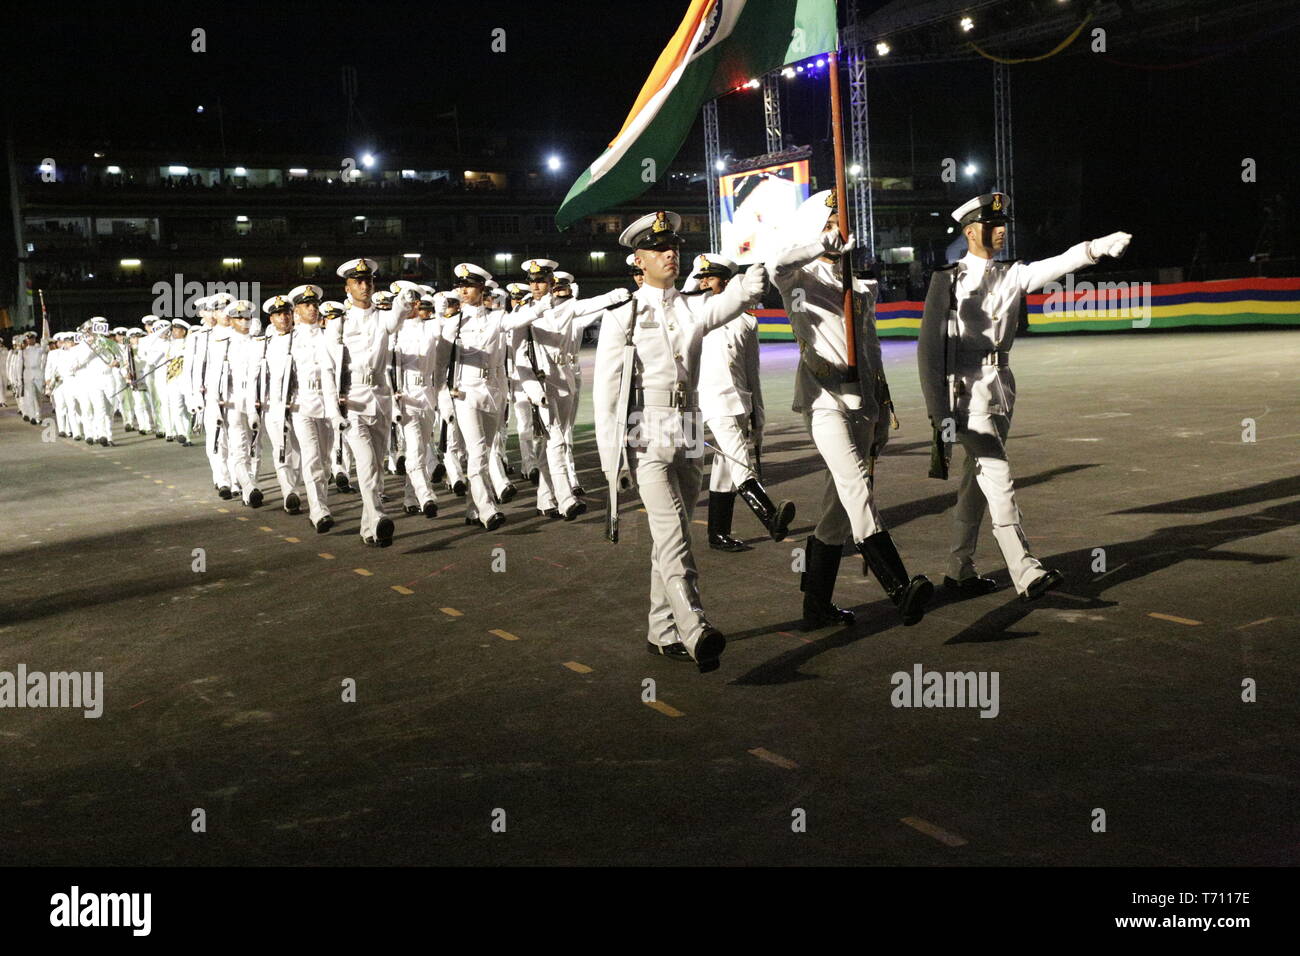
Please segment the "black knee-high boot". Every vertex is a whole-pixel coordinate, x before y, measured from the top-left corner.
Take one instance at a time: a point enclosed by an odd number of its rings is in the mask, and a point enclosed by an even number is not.
[[[888,531],[880,531],[857,543],[857,548],[864,558],[864,575],[869,570],[874,574],[887,594],[899,610],[905,627],[921,621],[926,606],[934,591],[933,585],[923,574],[910,578]]]
[[[754,477],[740,484],[738,493],[768,531],[774,542],[783,540],[795,515],[795,506],[791,501],[783,500],[779,506],[774,505],[761,483]]]
[[[854,623],[856,617],[852,611],[838,607],[831,601],[842,554],[842,546],[829,545],[810,535],[806,543],[805,556],[806,569],[801,578],[800,588],[804,593],[802,630],[809,631],[832,625],[849,625]]]
[[[708,525],[708,541],[711,549],[729,552],[737,552],[751,549],[744,542],[731,536],[732,523],[735,499],[735,492],[709,492]]]

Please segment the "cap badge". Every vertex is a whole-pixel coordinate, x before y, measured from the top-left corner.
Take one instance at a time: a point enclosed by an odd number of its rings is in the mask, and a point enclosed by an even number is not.
[[[663,211],[656,212],[656,218],[651,230],[656,233],[669,231],[671,227],[667,217],[667,213]]]

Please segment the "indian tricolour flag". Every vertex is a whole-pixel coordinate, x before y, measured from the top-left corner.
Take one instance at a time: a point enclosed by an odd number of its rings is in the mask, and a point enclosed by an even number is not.
[[[561,230],[582,217],[637,197],[666,173],[704,103],[785,65],[837,49],[836,0],[692,0],[685,17],[657,61],[621,129],[605,151],[575,182],[555,216]]]

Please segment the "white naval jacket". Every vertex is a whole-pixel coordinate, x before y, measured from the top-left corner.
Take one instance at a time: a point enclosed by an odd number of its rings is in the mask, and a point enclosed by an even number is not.
[[[764,423],[764,412],[759,371],[758,319],[747,311],[736,319],[705,335],[702,351],[699,391],[701,413],[705,421],[728,416],[752,418],[753,428],[761,430]]]
[[[290,413],[308,418],[324,419],[336,423],[342,420],[338,405],[337,382],[337,367],[328,345],[328,336],[321,327],[295,324],[289,346],[292,358],[294,392],[288,396]]]
[[[189,331],[185,340],[186,352],[184,373],[186,378],[186,404],[192,409],[200,408],[204,403],[203,386],[205,373],[204,364],[207,359],[211,338],[212,327],[201,325]]]
[[[436,360],[448,390],[457,389],[465,396],[460,400],[481,411],[499,413],[504,395],[502,387],[506,338],[502,333],[519,329],[537,320],[542,313],[536,311],[518,310],[512,313],[462,303],[458,314],[443,319]],[[456,365],[449,378],[448,372],[454,344],[456,351]]]
[[[423,320],[417,316],[405,319],[398,330],[393,346],[397,370],[397,386],[403,415],[413,415],[419,412],[437,410],[437,394],[443,383],[439,376],[445,376],[446,369],[437,362],[438,343],[441,337],[442,319],[434,316]]]
[[[597,440],[603,472],[609,473],[618,463],[623,451],[617,444],[618,419],[625,412],[617,408],[623,367],[623,354],[634,309],[637,316],[631,339],[636,348],[629,419],[642,437],[661,447],[684,438],[686,430],[681,409],[645,406],[637,401],[637,389],[669,393],[682,386],[690,412],[699,386],[702,345],[706,334],[741,315],[749,303],[741,283],[733,280],[720,295],[685,297],[675,288],[658,289],[646,284],[632,294],[630,302],[610,311],[601,325],[592,386]]]
[[[881,351],[875,325],[875,305],[879,287],[875,280],[854,279],[853,288],[859,296],[858,322],[856,326],[857,381],[844,381],[842,377],[849,364],[846,332],[843,311],[844,286],[839,262],[833,264],[820,258],[825,251],[820,241],[789,247],[768,266],[783,299],[792,330],[800,347],[800,360],[796,375],[793,411],[800,412],[823,408],[844,411],[861,409],[868,418],[877,419],[880,413],[874,385],[882,369]],[[801,307],[795,298],[799,289],[803,294]]]
[[[388,385],[387,372],[392,338],[405,318],[413,313],[412,305],[401,296],[394,298],[391,310],[365,309],[350,304],[343,318],[335,321],[342,323],[343,344],[347,350],[350,377],[346,403],[349,413],[387,418],[391,409],[391,392]],[[336,324],[331,330],[336,347],[340,329]]]
[[[949,335],[955,333],[958,339],[957,366],[959,389],[955,411],[962,414],[998,414],[1011,416],[1015,401],[1015,378],[1009,365],[981,364],[980,357],[994,351],[1010,351],[1015,338],[1020,298],[1069,272],[1094,264],[1085,242],[1077,244],[1060,255],[1033,262],[1014,262],[995,279],[991,280],[990,260],[967,253],[956,263],[955,292],[957,307],[956,330],[950,318]]]
[[[554,389],[557,396],[570,395],[575,379],[573,369],[576,349],[574,344],[581,332],[613,304],[618,297],[615,289],[602,295],[581,300],[555,298],[550,294],[522,306],[515,314],[528,314],[532,328],[538,372],[545,374],[547,388]],[[523,388],[534,403],[540,403],[540,393],[536,385],[537,379],[528,357],[526,346],[527,332],[522,330],[515,338],[514,356]]]

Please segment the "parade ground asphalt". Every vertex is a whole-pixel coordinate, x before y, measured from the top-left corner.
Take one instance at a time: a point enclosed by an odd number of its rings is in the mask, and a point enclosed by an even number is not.
[[[604,501],[585,390],[575,444],[592,511],[572,524],[537,517],[527,481],[494,534],[464,525],[464,501],[440,489],[438,518],[398,516],[392,548],[366,549],[358,538],[359,496],[331,494],[338,526],[326,535],[283,511],[265,452],[260,510],[215,496],[203,450],[120,432],[112,449],[43,438],[10,407],[0,412],[0,670],[103,672],[104,712],[0,708],[0,864],[501,864],[1232,865],[1300,862],[1300,334],[1278,330],[1021,338],[1013,353],[1019,393],[1009,451],[1025,528],[1036,554],[1068,575],[1063,588],[1029,605],[1016,598],[986,525],[978,563],[1005,585],[995,594],[955,602],[939,592],[923,622],[907,629],[855,554],[843,559],[836,600],[858,612],[855,626],[802,633],[795,555],[813,526],[826,472],[791,404],[795,348],[784,343],[762,347],[768,426],[763,462],[771,493],[799,506],[791,538],[774,544],[740,503],[734,529],[754,550],[730,555],[707,549],[705,491],[693,524],[705,609],[729,641],[719,669],[711,674],[645,652],[649,534],[637,499],[625,498],[621,544],[602,539]],[[886,364],[901,424],[875,471],[880,509],[911,572],[943,578],[956,482],[928,479],[929,437],[911,342],[886,341]],[[998,674],[998,709],[894,707],[895,673],[922,671]],[[401,478],[387,476],[390,510],[400,511]]]

